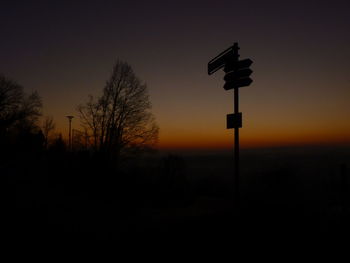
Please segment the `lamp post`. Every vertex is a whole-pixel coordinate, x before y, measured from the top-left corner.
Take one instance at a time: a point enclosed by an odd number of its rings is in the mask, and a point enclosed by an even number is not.
[[[70,152],[72,149],[72,145],[71,132],[71,126],[72,118],[73,120],[74,116],[65,116],[68,118],[69,122],[69,148]]]

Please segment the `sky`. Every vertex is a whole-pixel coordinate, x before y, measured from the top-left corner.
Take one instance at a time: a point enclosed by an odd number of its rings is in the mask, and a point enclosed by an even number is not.
[[[137,76],[148,85],[153,112],[160,128],[159,149],[198,149],[231,148],[233,143],[233,130],[226,130],[226,114],[233,113],[233,91],[224,91],[223,70],[208,76],[207,65],[210,60],[235,42],[240,45],[240,59],[250,58],[253,62],[251,67],[253,83],[240,89],[240,110],[243,115],[243,126],[240,130],[241,147],[264,147],[318,144],[350,144],[350,1],[342,1],[160,1],[8,1],[0,0],[0,73],[22,85],[28,93],[37,89],[43,100],[43,115],[53,115],[58,131],[66,135],[68,131],[67,114],[76,116],[72,123],[74,129],[81,129],[76,106],[86,102],[89,94],[99,95],[111,73],[113,64],[118,58],[128,62],[133,68]]]

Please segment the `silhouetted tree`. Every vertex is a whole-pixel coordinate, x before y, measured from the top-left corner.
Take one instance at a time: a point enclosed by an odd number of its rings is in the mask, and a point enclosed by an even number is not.
[[[62,134],[58,134],[54,140],[53,141],[49,148],[50,151],[56,154],[60,154],[65,152],[67,148],[67,147],[62,137]]]
[[[23,138],[24,134],[38,133],[37,121],[41,114],[42,102],[37,92],[33,92],[28,95],[24,93],[22,86],[11,80],[1,75],[0,76],[0,142],[9,144],[10,141],[16,141],[16,139],[20,134]]]
[[[78,151],[85,150],[88,148],[89,138],[89,137],[86,130],[82,131],[75,129],[73,129],[72,132],[72,146],[73,150]]]
[[[91,96],[86,104],[78,106],[78,109],[83,126],[89,129],[92,135],[94,147],[98,151],[117,158],[123,153],[133,151],[138,151],[150,148],[155,144],[158,138],[158,131],[159,129],[151,112],[151,105],[146,84],[141,83],[128,63],[117,60],[113,68],[112,73],[103,90],[102,96],[96,99]]]
[[[48,146],[48,144],[50,134],[55,128],[55,124],[52,116],[46,116],[43,121],[42,127],[42,131],[45,139],[44,146],[46,150]]]

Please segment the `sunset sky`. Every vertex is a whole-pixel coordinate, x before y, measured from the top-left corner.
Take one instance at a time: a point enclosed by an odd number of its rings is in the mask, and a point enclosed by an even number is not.
[[[243,127],[240,132],[242,147],[260,147],[313,144],[350,144],[350,1],[142,1],[1,1],[0,12],[0,72],[23,86],[27,92],[37,90],[43,99],[45,115],[52,115],[59,131],[66,135],[68,130],[66,115],[77,115],[76,106],[86,101],[89,94],[100,94],[110,74],[114,61],[119,58],[131,64],[137,76],[148,85],[154,113],[160,128],[159,148],[186,148],[190,149],[229,148],[233,143],[233,130],[226,130],[226,114],[233,112],[233,91],[225,91],[222,70],[208,77],[207,62],[235,42],[239,42],[241,59],[248,58],[253,60],[252,86],[240,88],[240,110],[243,114]],[[73,128],[81,129],[78,118],[73,119]]]

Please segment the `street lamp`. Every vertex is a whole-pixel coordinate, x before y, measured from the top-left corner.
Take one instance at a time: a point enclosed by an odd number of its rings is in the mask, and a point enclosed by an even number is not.
[[[75,117],[73,116],[65,116],[68,118],[69,122],[69,150],[72,150],[72,146],[71,133],[71,125],[72,119]]]

